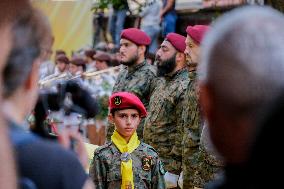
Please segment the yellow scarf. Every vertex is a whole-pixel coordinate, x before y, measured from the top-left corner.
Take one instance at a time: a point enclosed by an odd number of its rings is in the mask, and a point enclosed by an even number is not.
[[[126,153],[130,154],[127,156],[129,157],[132,152],[140,145],[140,140],[139,142],[138,137],[136,131],[131,137],[128,143],[125,140],[119,133],[115,130],[111,138],[112,141],[122,154],[122,156]],[[131,157],[125,161],[121,161],[121,166],[122,182],[121,189],[134,189],[133,173],[132,166],[132,161]]]

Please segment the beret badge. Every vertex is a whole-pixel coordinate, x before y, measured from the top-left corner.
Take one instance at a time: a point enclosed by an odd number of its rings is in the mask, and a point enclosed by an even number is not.
[[[121,97],[120,96],[116,96],[114,99],[114,104],[118,106],[122,103]]]

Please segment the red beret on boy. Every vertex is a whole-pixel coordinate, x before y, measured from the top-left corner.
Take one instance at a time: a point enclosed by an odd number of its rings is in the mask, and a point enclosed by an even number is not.
[[[133,108],[138,110],[140,114],[141,117],[146,117],[147,113],[147,112],[143,104],[139,98],[135,95],[131,93],[127,92],[116,92],[118,93],[113,93],[109,99],[109,104],[110,112],[114,109],[124,109]]]
[[[198,44],[200,44],[205,34],[208,30],[210,27],[206,25],[197,25],[193,26],[188,26],[186,30],[187,34]]]
[[[175,33],[170,33],[166,36],[166,40],[170,42],[175,48],[177,51],[178,49],[178,51],[183,53],[185,51],[186,47],[185,41],[186,39],[185,37],[179,34]]]
[[[121,38],[123,38],[129,40],[134,43],[138,45],[146,45],[146,46],[150,44],[151,42],[151,38],[144,32],[143,31],[136,28],[127,28],[129,29],[124,29],[121,34]]]

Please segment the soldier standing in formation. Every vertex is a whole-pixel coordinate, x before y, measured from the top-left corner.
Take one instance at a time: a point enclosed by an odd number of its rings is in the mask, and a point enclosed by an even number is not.
[[[136,188],[143,189],[165,189],[164,175],[165,173],[163,165],[159,159],[158,155],[154,148],[138,140],[136,130],[139,125],[141,118],[146,116],[147,112],[143,104],[137,96],[127,92],[119,92],[114,94],[110,97],[109,104],[110,111],[109,120],[115,125],[116,129],[111,137],[111,142],[110,142],[96,150],[90,170],[91,177],[96,185],[96,189],[121,189],[119,188],[127,189],[132,189]]]
[[[161,159],[165,165],[166,170],[168,171],[165,175],[165,179],[167,184],[167,188],[177,187],[177,181],[182,169],[182,149],[181,145],[182,135],[182,124],[183,122],[181,117],[182,111],[186,104],[183,104],[186,93],[186,89],[189,83],[189,78],[186,66],[186,60],[184,52],[185,48],[185,37],[175,33],[169,33],[156,53],[156,58],[158,70],[158,76],[162,76],[159,84],[151,96],[149,108],[149,114],[145,121],[144,132],[144,140],[158,151]],[[175,180],[172,182],[168,181],[171,179]]]
[[[216,160],[215,154],[208,135],[206,135],[207,128],[204,128],[204,133],[202,129],[203,123],[201,118],[198,101],[198,92],[196,88],[196,82],[197,76],[196,69],[199,61],[200,55],[200,45],[203,38],[205,34],[208,30],[210,26],[202,25],[197,25],[193,26],[188,26],[186,30],[187,34],[186,42],[186,48],[185,52],[189,69],[189,77],[190,81],[186,93],[186,101],[188,105],[184,107],[184,110],[182,114],[182,117],[184,121],[183,152],[183,188],[190,189],[196,187],[203,188],[205,183],[213,179],[218,169],[221,165],[221,162]],[[210,154],[205,150],[209,150],[211,152]],[[199,137],[203,136],[202,139]]]
[[[113,88],[113,92],[117,92],[124,91],[131,92],[138,96],[146,108],[148,108],[149,99],[155,87],[156,78],[156,70],[154,66],[148,64],[145,59],[145,55],[147,50],[147,46],[152,42],[148,35],[144,32],[138,29],[134,28],[130,28],[122,31],[121,35],[120,46],[121,64],[125,65],[124,66],[121,71]],[[138,136],[141,140],[143,137],[143,130],[144,120],[142,120],[140,125],[137,131]],[[107,139],[110,140],[110,137],[114,129],[114,125],[109,125],[107,133]]]

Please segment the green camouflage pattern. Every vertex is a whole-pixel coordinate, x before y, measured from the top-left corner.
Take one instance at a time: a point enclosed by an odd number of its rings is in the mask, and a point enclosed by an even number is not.
[[[182,166],[183,172],[183,188],[189,189],[193,189],[194,187],[203,188],[206,183],[215,179],[219,172],[222,165],[221,161],[213,154],[213,148],[208,134],[204,132],[203,124],[200,113],[200,109],[198,101],[198,93],[196,84],[196,80],[197,76],[196,71],[190,71],[189,76],[190,82],[186,92],[186,100],[188,104],[184,109],[182,116],[184,123],[184,132],[182,144],[183,144],[183,150],[182,154],[183,158]],[[206,150],[205,145],[210,148],[210,152]]]
[[[150,97],[156,85],[156,79],[157,81],[156,72],[156,68],[145,61],[143,63],[139,64],[134,67],[130,69],[126,66],[124,66],[118,76],[112,92],[119,92],[123,91],[130,92],[134,93],[142,102],[147,110],[148,110],[148,108]],[[144,119],[142,119],[139,126],[138,127],[136,132],[137,132],[139,139],[143,140],[143,133]],[[113,133],[114,129],[114,125],[108,124],[107,135],[107,140],[110,141],[110,138]]]
[[[134,150],[131,155],[133,166],[134,189],[166,189],[165,184],[164,177],[165,171],[163,165],[160,160],[157,153],[154,148],[142,142],[141,142],[137,149]],[[110,142],[103,146],[98,148],[94,153],[93,161],[92,161],[89,172],[90,172],[90,176],[94,183],[95,183],[96,189],[121,189],[121,182],[122,178],[121,173],[121,159],[120,161],[121,154],[114,144]],[[145,157],[148,161],[148,165],[145,169]]]
[[[196,71],[189,71],[189,79],[190,81],[186,91],[186,95],[184,104],[185,104],[182,114],[183,124],[183,131],[180,131],[183,133],[182,142],[183,147],[182,152],[183,162],[182,160],[183,178],[183,188],[194,189],[194,175],[193,173],[195,170],[192,165],[194,160],[194,154],[198,153],[199,148],[201,131],[201,118],[199,110],[198,99],[196,88]]]
[[[194,154],[193,159],[194,159],[193,164],[194,175],[193,176],[194,180],[193,181],[193,185],[200,188],[204,188],[205,184],[216,179],[221,176],[221,172],[223,167],[223,163],[212,154],[207,151],[206,152],[205,146],[201,144],[198,152]],[[185,187],[186,183],[184,183]]]
[[[157,87],[153,93],[150,100],[148,115],[145,122],[144,129],[144,141],[154,147],[158,152],[161,159],[165,165],[166,170],[174,174],[179,175],[181,171],[182,167],[182,147],[181,145],[183,134],[182,132],[183,122],[181,115],[184,108],[188,104],[184,104],[184,100],[186,93],[186,89],[189,83],[188,72],[186,68],[183,68],[170,77],[169,76],[161,78],[159,85]]]

